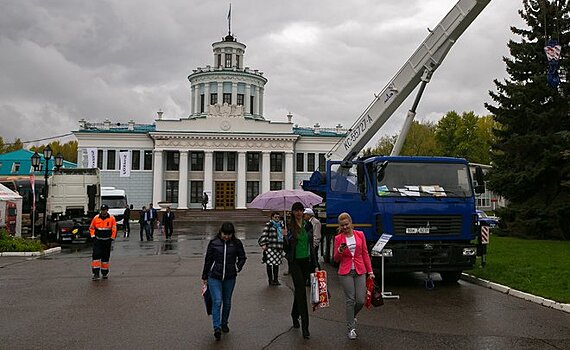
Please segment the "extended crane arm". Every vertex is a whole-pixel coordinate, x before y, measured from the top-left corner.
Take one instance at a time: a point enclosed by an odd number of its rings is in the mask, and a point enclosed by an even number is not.
[[[340,141],[332,150],[327,153],[327,159],[350,161],[356,157],[361,150],[421,81],[428,82],[434,72],[441,63],[455,42],[486,6],[491,0],[459,0],[450,11],[430,33],[420,46],[386,86],[375,98],[368,107],[353,125],[345,138]]]

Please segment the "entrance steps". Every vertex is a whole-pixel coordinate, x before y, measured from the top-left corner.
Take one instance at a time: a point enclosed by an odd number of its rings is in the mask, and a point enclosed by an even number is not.
[[[210,209],[205,211],[197,209],[177,209],[174,210],[175,214],[176,222],[221,222],[225,221],[236,222],[243,222],[265,224],[270,218],[270,211],[264,211],[257,209],[242,209],[222,210]],[[159,214],[160,219],[161,214]]]

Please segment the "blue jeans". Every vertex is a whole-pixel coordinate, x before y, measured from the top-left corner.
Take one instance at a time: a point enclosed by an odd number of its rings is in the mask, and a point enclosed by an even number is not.
[[[221,280],[212,278],[208,278],[208,288],[211,294],[212,300],[212,317],[214,330],[216,329],[220,329],[222,325],[227,326],[231,307],[231,299],[235,285],[236,279]]]

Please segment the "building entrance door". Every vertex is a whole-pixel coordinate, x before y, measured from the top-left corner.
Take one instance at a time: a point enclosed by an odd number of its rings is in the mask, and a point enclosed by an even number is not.
[[[215,181],[215,209],[235,209],[235,182],[231,181]]]

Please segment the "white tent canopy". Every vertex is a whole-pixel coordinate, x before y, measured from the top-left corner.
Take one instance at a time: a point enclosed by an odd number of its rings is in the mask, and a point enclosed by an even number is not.
[[[7,219],[7,207],[8,203],[15,203],[17,212],[16,223],[15,236],[21,237],[22,223],[22,196],[15,192],[11,190],[7,187],[1,184],[0,185],[0,227],[8,226]]]

